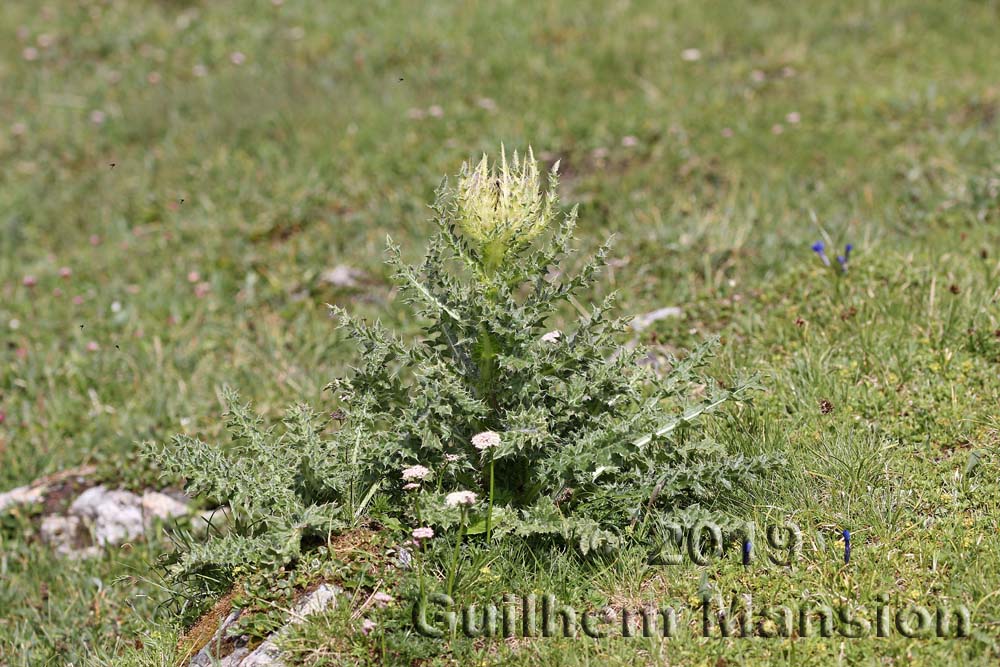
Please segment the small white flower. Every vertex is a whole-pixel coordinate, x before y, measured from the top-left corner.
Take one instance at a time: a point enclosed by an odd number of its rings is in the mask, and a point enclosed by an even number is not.
[[[369,634],[377,627],[375,622],[367,618],[362,621],[362,633],[367,636]]]
[[[409,482],[411,483],[404,484],[403,489],[406,490],[412,490],[419,489],[421,485],[417,482]]]
[[[786,121],[791,124],[798,124],[801,119],[800,113],[796,111],[792,111],[786,115]]]
[[[434,530],[430,527],[420,527],[413,530],[411,534],[415,540],[430,539],[434,537]]]
[[[372,599],[377,605],[382,606],[393,603],[395,599],[390,595],[381,591],[374,594]]]
[[[681,56],[682,59],[689,62],[700,60],[701,56],[700,50],[696,48],[689,48],[682,51]]]
[[[460,455],[456,454],[445,454],[444,458],[447,462],[452,463],[457,462],[461,457]]]
[[[445,504],[450,507],[453,507],[461,505],[471,505],[476,502],[477,496],[474,492],[468,491],[456,491],[448,494],[445,499]]]
[[[474,447],[481,451],[498,446],[501,441],[500,435],[498,433],[491,431],[486,431],[473,436],[471,441]]]
[[[632,135],[627,135],[622,138],[621,143],[623,147],[634,147],[639,145],[639,139]]]
[[[422,480],[429,476],[431,471],[427,468],[421,465],[416,465],[411,467],[407,468],[402,471],[402,477],[404,481],[409,481]]]
[[[543,335],[541,338],[542,341],[548,343],[555,343],[560,339],[562,335],[559,330],[553,330]]]

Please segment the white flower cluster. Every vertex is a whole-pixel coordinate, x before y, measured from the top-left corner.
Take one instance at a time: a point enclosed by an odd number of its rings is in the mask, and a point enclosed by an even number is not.
[[[499,446],[501,442],[501,438],[498,433],[491,431],[485,431],[474,436],[471,440],[472,445],[477,449],[481,451]]]
[[[426,539],[430,539],[434,537],[434,530],[430,527],[418,527],[412,531],[411,536],[416,540]]]
[[[411,467],[407,468],[402,471],[402,476],[403,480],[408,482],[421,481],[430,475],[431,471],[423,465],[416,465]]]
[[[468,491],[458,491],[447,494],[445,500],[445,504],[450,507],[461,506],[468,506],[473,504],[477,501],[477,496],[474,492]]]

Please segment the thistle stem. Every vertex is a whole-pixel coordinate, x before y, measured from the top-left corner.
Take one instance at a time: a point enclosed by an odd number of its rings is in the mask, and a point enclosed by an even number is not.
[[[422,562],[423,550],[423,544],[419,539],[415,539],[414,558],[416,562],[416,567],[418,576],[420,595],[421,600],[425,600],[425,589],[423,575],[423,566]],[[420,501],[418,494],[414,494],[414,505],[417,518],[417,526],[424,526],[421,516]]]
[[[492,518],[494,502],[494,459],[492,451],[490,452],[489,471],[489,492],[488,513],[486,521],[486,534],[487,544],[491,543],[492,525]]]
[[[447,595],[451,596],[455,577],[457,569],[457,565],[461,541],[464,535],[466,519],[466,509],[463,504],[461,511],[460,529],[455,543],[447,585]]]
[[[419,585],[419,592],[420,600],[426,599],[426,595],[423,574],[423,562],[422,564],[423,551],[422,544],[418,543],[415,549],[417,555],[413,557],[415,558]]]
[[[494,394],[494,384],[498,369],[496,361],[497,347],[490,333],[484,324],[480,329],[477,353],[477,359],[479,375],[479,382],[478,386],[479,394],[491,408],[496,409],[496,398]]]

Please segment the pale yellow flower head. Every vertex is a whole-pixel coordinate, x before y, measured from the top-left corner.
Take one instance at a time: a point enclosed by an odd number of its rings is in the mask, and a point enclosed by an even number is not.
[[[465,235],[480,245],[487,265],[499,263],[510,248],[526,245],[541,234],[551,219],[556,196],[555,191],[558,162],[554,165],[550,175],[548,191],[543,193],[537,164],[529,147],[527,158],[521,159],[516,152],[509,163],[502,148],[499,165],[490,164],[485,154],[476,166],[465,163],[459,175],[455,196],[456,223]]]

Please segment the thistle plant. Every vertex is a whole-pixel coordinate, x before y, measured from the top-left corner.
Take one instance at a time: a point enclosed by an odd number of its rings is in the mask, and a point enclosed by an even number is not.
[[[436,227],[423,262],[413,267],[402,262],[399,248],[389,239],[387,260],[403,300],[423,322],[419,336],[409,341],[331,305],[344,331],[360,345],[360,365],[331,383],[343,418],[339,430],[323,435],[306,408],[297,408],[290,426],[295,436],[277,435],[239,407],[236,434],[250,445],[225,452],[185,438],[150,452],[165,470],[189,479],[190,489],[229,503],[237,517],[234,532],[182,552],[175,572],[188,574],[202,568],[230,570],[245,563],[279,563],[297,558],[303,539],[320,531],[346,529],[376,506],[392,518],[385,522],[422,536],[455,534],[456,551],[462,540],[495,541],[513,533],[529,539],[544,535],[572,541],[585,550],[612,543],[612,529],[651,517],[678,516],[765,472],[771,460],[733,455],[698,428],[698,419],[731,400],[746,398],[752,384],[741,379],[724,389],[698,372],[714,348],[710,341],[659,376],[638,362],[649,354],[643,347],[622,345],[629,321],[611,316],[614,294],[591,306],[573,324],[554,331],[551,325],[586,298],[610,252],[607,243],[573,272],[576,208],[563,215],[557,198],[558,164],[544,180],[530,151],[527,156],[463,166],[454,184],[442,183],[432,207]],[[448,579],[455,578],[455,554]]]
[[[576,273],[569,272],[577,210],[559,215],[557,162],[545,182],[529,149],[526,159],[502,154],[496,166],[486,158],[462,168],[454,187],[444,182],[432,207],[437,228],[423,263],[414,268],[401,262],[399,249],[389,240],[389,262],[403,298],[425,322],[420,339],[407,343],[376,324],[362,322],[336,307],[342,326],[361,344],[365,365],[331,384],[341,397],[347,418],[338,438],[368,443],[360,452],[362,469],[400,468],[418,464],[435,471],[437,488],[421,488],[423,519],[445,529],[464,521],[465,507],[459,514],[442,501],[454,489],[476,489],[483,500],[468,508],[467,536],[484,534],[488,541],[512,532],[524,535],[549,533],[576,540],[586,549],[597,536],[644,513],[678,513],[764,471],[772,461],[731,455],[698,432],[693,422],[732,399],[746,397],[751,384],[741,380],[725,390],[697,373],[714,346],[708,342],[660,378],[637,362],[648,354],[640,345],[631,350],[620,344],[628,321],[611,316],[614,294],[595,305],[568,331],[552,331],[549,324],[592,287],[609,253],[606,243]],[[684,397],[694,383],[707,387],[696,401]],[[381,488],[395,497],[400,490],[388,482]]]

